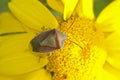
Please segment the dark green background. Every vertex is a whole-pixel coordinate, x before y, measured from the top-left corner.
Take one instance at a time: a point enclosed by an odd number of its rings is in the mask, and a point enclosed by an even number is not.
[[[94,5],[95,3],[94,7],[95,15],[97,16],[102,9],[109,4],[112,0],[94,0]],[[0,0],[0,12],[6,11],[10,11],[9,10],[7,6],[8,1],[11,1],[9,0]],[[42,0],[43,3],[45,0]]]

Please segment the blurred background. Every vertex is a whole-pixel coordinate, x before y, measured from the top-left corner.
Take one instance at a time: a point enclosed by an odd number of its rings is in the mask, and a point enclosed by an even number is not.
[[[96,17],[102,9],[109,4],[112,0],[94,0],[94,10]],[[0,13],[4,11],[9,11],[7,4],[10,0],[0,0]],[[39,0],[42,1],[44,4],[45,2],[45,0]]]

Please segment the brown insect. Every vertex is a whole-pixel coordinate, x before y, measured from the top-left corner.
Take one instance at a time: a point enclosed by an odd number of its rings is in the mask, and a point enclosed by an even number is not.
[[[67,38],[66,35],[59,31],[55,29],[54,29],[47,31],[43,32],[31,40],[31,44],[33,48],[33,51],[38,52],[51,52],[57,49],[60,49],[63,45],[66,38]]]

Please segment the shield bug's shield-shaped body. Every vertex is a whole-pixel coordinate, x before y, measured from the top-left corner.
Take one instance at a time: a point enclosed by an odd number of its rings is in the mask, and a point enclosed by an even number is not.
[[[43,32],[31,40],[31,44],[33,48],[33,51],[38,52],[51,52],[57,49],[60,49],[63,45],[66,38],[66,35],[59,31],[55,29],[54,29],[47,31]]]

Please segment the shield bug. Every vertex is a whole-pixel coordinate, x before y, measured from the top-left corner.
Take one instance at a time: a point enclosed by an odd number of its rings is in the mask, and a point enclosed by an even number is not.
[[[56,29],[54,29],[47,31],[43,32],[31,40],[31,44],[33,48],[33,51],[38,52],[51,52],[57,49],[60,49],[63,45],[66,38],[67,38],[66,35]]]

